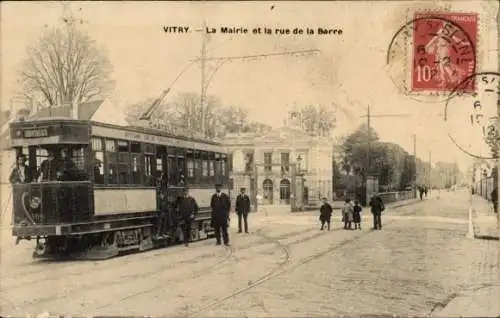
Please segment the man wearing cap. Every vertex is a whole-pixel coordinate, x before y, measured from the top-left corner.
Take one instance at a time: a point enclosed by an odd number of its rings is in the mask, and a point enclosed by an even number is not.
[[[189,195],[189,188],[185,187],[183,191],[183,195],[177,199],[177,203],[176,204],[180,219],[183,223],[182,226],[184,241],[185,246],[188,246],[191,235],[191,226],[192,222],[198,213],[198,205],[195,199]]]
[[[215,184],[216,192],[211,198],[212,220],[212,226],[215,230],[216,241],[216,245],[221,245],[221,234],[225,245],[228,246],[229,242],[228,228],[229,214],[231,203],[229,198],[226,194],[221,192],[221,184]]]
[[[245,188],[241,188],[240,190],[240,194],[237,196],[235,210],[238,216],[238,233],[242,233],[242,218],[244,222],[245,233],[248,233],[248,221],[247,223],[248,214],[250,211],[250,201],[249,197],[245,194]]]

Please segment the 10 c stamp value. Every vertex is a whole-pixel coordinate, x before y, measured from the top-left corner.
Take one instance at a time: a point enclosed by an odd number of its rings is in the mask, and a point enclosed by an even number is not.
[[[460,83],[475,72],[476,64],[475,51],[477,40],[478,17],[475,13],[415,13],[413,31],[413,52],[411,74],[411,88],[412,92],[431,91],[451,91]],[[474,82],[470,82],[469,86],[463,88],[465,93],[474,92]],[[427,19],[430,17],[437,17],[443,20]]]

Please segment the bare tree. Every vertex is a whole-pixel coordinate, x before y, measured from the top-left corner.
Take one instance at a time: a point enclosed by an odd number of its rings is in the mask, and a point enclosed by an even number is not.
[[[204,111],[201,110],[200,97],[197,93],[181,93],[173,98],[172,102],[168,103],[163,102],[161,106],[156,109],[154,115],[148,122],[154,121],[163,123],[163,128],[180,135],[190,135],[201,136],[202,122],[202,115],[204,118],[205,136],[209,138],[217,138],[222,137],[227,133],[250,132],[264,132],[270,129],[269,125],[248,120],[248,116],[247,111],[241,108],[233,106],[229,107],[224,107],[219,98],[212,96],[208,96],[205,100]],[[127,120],[132,124],[137,124],[142,113],[151,105],[153,100],[149,99],[144,102],[129,106],[127,112]]]
[[[72,26],[62,28],[55,28],[44,32],[37,42],[28,48],[28,56],[21,68],[19,79],[22,89],[22,94],[29,100],[35,100],[41,105],[37,107],[49,107],[55,105],[74,102],[80,103],[88,101],[97,97],[101,97],[111,89],[114,83],[109,79],[112,68],[111,63],[103,52],[89,36]]]
[[[300,109],[302,124],[303,129],[308,132],[313,134],[322,135],[328,135],[332,132],[336,125],[336,117],[334,111],[322,105],[306,105]]]

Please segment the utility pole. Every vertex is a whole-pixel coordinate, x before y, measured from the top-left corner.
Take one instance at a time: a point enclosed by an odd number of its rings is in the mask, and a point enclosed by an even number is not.
[[[370,106],[368,106],[366,115],[362,115],[359,117],[367,117],[368,138],[367,142],[368,146],[367,161],[367,166],[366,168],[367,170],[371,162],[371,143],[372,139],[371,130],[371,118],[392,117],[412,117],[412,115],[410,114],[374,114],[376,115],[371,114]]]
[[[431,192],[432,186],[432,177],[431,179],[432,171],[432,166],[431,155],[431,151],[429,151],[429,165],[428,182],[429,192]]]
[[[417,158],[416,141],[416,134],[414,134],[412,135],[413,143],[413,147],[414,163],[414,167],[415,171],[414,172],[414,181],[413,179],[415,186],[417,182]]]
[[[367,186],[368,174],[369,169],[371,165],[371,144],[372,140],[371,125],[371,121],[372,117],[377,117],[375,118],[384,117],[410,117],[413,115],[409,114],[377,114],[375,115],[371,114],[371,110],[369,104],[367,107],[367,111],[366,115],[359,116],[362,117],[366,117],[367,119],[367,127],[368,131],[367,134],[368,138],[367,143],[367,149],[365,173],[364,182],[364,189],[366,190]],[[365,192],[365,199],[367,194]]]
[[[414,164],[414,172],[413,181],[413,185],[415,196],[416,198],[417,196],[417,162],[416,139],[416,134],[413,134],[412,136],[413,142],[413,146]]]
[[[205,65],[206,57],[206,42],[207,38],[206,29],[206,22],[204,19],[202,33],[201,54],[201,58],[200,62],[201,66],[201,93],[200,97],[201,119],[201,128],[202,138],[206,137],[205,136],[205,103],[206,83],[205,85],[206,77],[205,71],[206,63]]]
[[[372,137],[371,132],[371,118],[370,107],[368,104],[367,109],[367,123],[368,133],[367,158],[367,164],[365,172],[365,174],[367,174],[371,163],[371,141]]]

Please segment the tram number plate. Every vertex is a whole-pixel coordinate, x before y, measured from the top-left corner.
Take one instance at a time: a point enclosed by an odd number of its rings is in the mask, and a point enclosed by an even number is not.
[[[48,130],[47,128],[40,128],[36,129],[24,130],[23,133],[24,138],[31,138],[46,137],[49,135]]]

